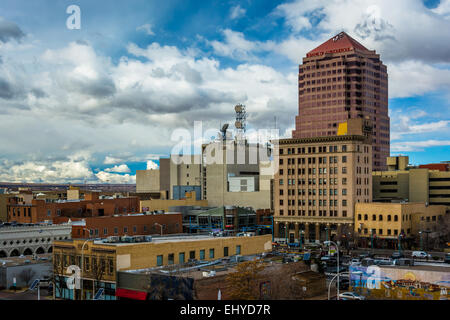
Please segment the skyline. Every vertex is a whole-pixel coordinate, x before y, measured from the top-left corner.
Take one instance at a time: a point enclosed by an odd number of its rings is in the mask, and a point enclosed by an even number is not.
[[[136,0],[118,4],[102,1],[61,1],[57,3],[47,0],[30,3],[23,1],[3,1],[0,5],[0,119],[2,125],[0,164],[0,181],[55,182],[114,182],[134,183],[135,169],[145,169],[149,160],[168,155],[175,142],[169,146],[171,133],[177,128],[192,128],[195,120],[202,120],[206,128],[218,128],[225,122],[233,123],[235,103],[247,105],[249,127],[257,129],[274,128],[273,108],[281,115],[276,121],[283,137],[288,137],[294,127],[297,110],[297,80],[298,66],[306,53],[339,32],[346,31],[370,50],[376,50],[387,67],[389,76],[389,113],[391,120],[391,155],[407,154],[413,164],[450,160],[450,94],[450,36],[447,31],[450,26],[450,1],[379,1],[375,2],[347,0],[343,1],[263,1],[195,2],[167,1],[163,3]],[[81,8],[81,30],[66,29],[66,8],[74,3]],[[409,25],[408,21],[418,21],[417,25]]]

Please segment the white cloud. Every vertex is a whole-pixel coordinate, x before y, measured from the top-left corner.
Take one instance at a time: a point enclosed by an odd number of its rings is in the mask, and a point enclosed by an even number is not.
[[[237,6],[235,6],[230,9],[230,19],[235,20],[233,19],[238,19],[246,15],[246,9],[240,7],[240,5]]]
[[[129,167],[125,164],[124,164],[117,166],[117,165],[111,168],[107,168],[104,170],[105,172],[114,173],[130,173],[131,171]]]
[[[0,181],[21,182],[46,182],[50,183],[77,182],[79,183],[93,178],[93,174],[86,159],[77,161],[66,159],[67,160],[53,161],[28,161],[18,164],[11,164],[4,162],[0,164]]]
[[[137,31],[142,31],[146,33],[146,34],[151,36],[155,35],[155,34],[152,29],[154,27],[150,24],[145,24],[136,28]]]
[[[424,151],[426,147],[427,148],[432,147],[439,147],[450,146],[450,140],[426,140],[424,141],[415,141],[399,142],[395,142],[391,144],[391,152],[413,152]]]
[[[155,170],[159,169],[159,167],[157,163],[151,160],[147,161],[147,170]]]
[[[392,98],[419,96],[425,93],[442,90],[445,91],[450,91],[450,69],[445,69],[437,68],[419,61],[405,61],[405,62],[389,65],[388,71],[389,75],[389,97]]]
[[[135,184],[136,182],[136,176],[134,175],[125,174],[125,175],[110,173],[103,171],[102,171],[94,175],[98,178],[99,181],[103,183],[120,184]]]
[[[272,50],[275,46],[274,42],[270,41],[265,42],[255,41],[251,41],[247,40],[242,32],[238,32],[228,29],[224,29],[222,33],[224,37],[224,41],[219,41],[215,40],[206,42],[213,48],[215,54],[232,58],[238,60],[244,61],[253,60],[257,60],[255,53],[261,52],[268,51]]]
[[[433,12],[446,18],[446,19],[450,19],[450,0],[440,0],[440,2],[438,6],[436,8],[432,9]]]
[[[123,159],[113,158],[115,157],[106,156],[104,162],[102,163],[109,165],[113,164],[117,164],[123,161],[121,160]]]

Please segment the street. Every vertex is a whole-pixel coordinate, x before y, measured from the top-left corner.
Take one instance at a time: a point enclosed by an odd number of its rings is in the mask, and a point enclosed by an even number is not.
[[[0,300],[38,300],[38,295],[37,290],[30,291],[30,290],[19,292],[15,292],[7,290],[3,290],[5,291],[0,291]],[[45,300],[52,299],[52,296],[47,296],[47,290],[41,290],[40,294],[40,298],[41,300]]]

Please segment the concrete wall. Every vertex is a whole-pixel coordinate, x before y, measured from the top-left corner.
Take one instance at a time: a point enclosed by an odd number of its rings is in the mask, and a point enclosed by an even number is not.
[[[160,192],[160,170],[137,170],[136,173],[136,189],[137,193],[154,192]]]
[[[26,264],[22,265],[2,267],[0,264],[0,286],[10,289],[8,288],[13,285],[13,278],[16,277],[16,286],[24,288],[29,286],[36,279],[41,279],[45,276],[50,276],[52,267],[52,264],[49,262],[42,263]],[[25,269],[32,269],[35,273],[32,280],[28,283],[24,282],[19,275]]]
[[[166,200],[154,199],[152,200],[148,200],[140,201],[140,207],[141,213],[143,208],[149,208],[148,212],[149,211],[157,211],[162,210],[165,212],[170,212],[169,207],[182,206],[199,206],[204,207],[208,206],[208,201],[206,200],[187,199],[183,200]]]

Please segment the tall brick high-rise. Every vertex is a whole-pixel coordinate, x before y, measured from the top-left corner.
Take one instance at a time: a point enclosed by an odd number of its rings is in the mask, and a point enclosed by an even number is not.
[[[299,114],[296,118],[296,128],[293,132],[293,138],[302,138],[322,136],[332,136],[338,134],[338,124],[352,118],[370,118],[373,122],[373,170],[386,170],[386,159],[390,154],[390,120],[388,114],[388,79],[387,68],[380,60],[380,56],[373,50],[369,50],[347,34],[342,32],[308,53],[299,68]]]

